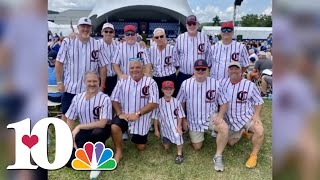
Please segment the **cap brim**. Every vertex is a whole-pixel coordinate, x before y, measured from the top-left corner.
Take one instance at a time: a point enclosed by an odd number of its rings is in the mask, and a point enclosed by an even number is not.
[[[240,68],[242,67],[234,64],[232,65],[227,66],[230,68],[230,67],[235,66],[239,68]]]
[[[193,68],[209,68],[206,66],[196,66]]]
[[[80,23],[82,24],[78,24],[78,26],[81,25],[87,25],[92,26],[92,24],[88,23]]]

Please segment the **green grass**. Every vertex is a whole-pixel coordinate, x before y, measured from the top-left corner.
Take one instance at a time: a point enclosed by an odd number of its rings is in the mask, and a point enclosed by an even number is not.
[[[216,172],[213,168],[212,158],[216,148],[215,139],[206,134],[205,138],[204,147],[199,152],[195,152],[191,147],[190,140],[185,141],[184,146],[185,162],[181,165],[175,165],[174,160],[176,153],[176,146],[172,146],[167,152],[162,147],[160,140],[155,138],[152,132],[148,138],[148,145],[146,150],[142,152],[138,152],[130,140],[124,142],[124,157],[115,171],[103,171],[100,175],[98,179],[139,179],[154,180],[163,179],[167,180],[172,179],[218,179],[229,180],[272,179],[272,102],[266,99],[261,117],[264,124],[265,132],[265,140],[258,158],[258,166],[254,169],[249,169],[245,167],[245,163],[253,146],[250,141],[246,139],[241,139],[239,143],[232,147],[228,146],[225,148],[224,155],[225,172]],[[49,171],[49,179],[61,179],[65,180],[70,179],[89,179],[90,171],[76,171],[70,168],[62,168],[61,170]],[[54,147],[52,144],[49,150],[49,159],[53,160],[54,156]],[[106,143],[106,147],[114,148],[110,137]]]

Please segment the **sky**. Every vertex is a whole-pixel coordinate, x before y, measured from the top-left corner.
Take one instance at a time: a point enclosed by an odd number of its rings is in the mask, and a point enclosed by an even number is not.
[[[212,21],[212,18],[218,15],[222,21],[232,20],[233,16],[233,6],[234,0],[187,0],[190,6],[192,11],[198,18],[200,22],[208,22]],[[240,19],[242,15],[251,14],[265,14],[270,15],[272,10],[272,0],[243,0],[241,6],[237,6],[237,15],[236,19]],[[69,9],[80,9],[91,10],[95,5],[96,0],[49,0],[49,10],[59,11],[60,12]]]

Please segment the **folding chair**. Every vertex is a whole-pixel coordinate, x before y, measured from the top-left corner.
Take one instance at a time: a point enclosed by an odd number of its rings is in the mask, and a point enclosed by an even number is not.
[[[61,103],[59,103],[53,102],[48,100],[48,116],[51,117],[54,115],[56,115],[55,117],[59,115],[60,113],[61,115],[61,113],[60,109],[59,111]],[[55,93],[59,92],[57,88],[57,85],[48,85],[48,93]]]

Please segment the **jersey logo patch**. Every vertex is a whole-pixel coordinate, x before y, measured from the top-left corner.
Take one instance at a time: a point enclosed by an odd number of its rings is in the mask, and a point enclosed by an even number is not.
[[[140,58],[140,60],[143,60],[143,52],[141,51],[137,53],[137,58]]]
[[[215,90],[208,90],[206,93],[206,101],[207,103],[211,103],[213,100],[215,96]]]
[[[142,88],[142,93],[143,97],[142,95],[141,98],[148,98],[150,94],[149,95],[149,90],[150,86],[147,86],[147,85]]]
[[[239,59],[239,53],[234,53],[231,55],[231,59],[234,61],[238,61]]]
[[[91,62],[97,62],[99,57],[98,58],[99,50],[93,50],[91,53]]]
[[[203,54],[205,50],[204,47],[204,45],[206,44],[202,43],[198,45],[198,54]]]
[[[93,111],[94,119],[99,119],[100,118],[100,114],[102,106],[96,106],[98,107],[94,107]]]
[[[237,97],[237,101],[235,102],[240,103],[246,103],[247,101],[248,92],[244,91],[240,91],[239,93],[238,91]]]
[[[167,56],[165,59],[164,63],[165,61],[165,63],[164,67],[169,66],[172,64],[172,56]]]

